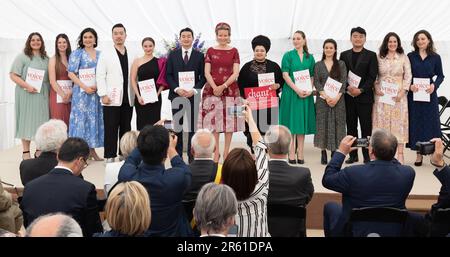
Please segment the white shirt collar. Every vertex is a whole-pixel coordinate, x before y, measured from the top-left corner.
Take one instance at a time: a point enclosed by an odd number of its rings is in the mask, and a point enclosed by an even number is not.
[[[73,171],[71,169],[64,166],[55,166],[55,170],[56,168],[60,169],[64,169],[70,171],[73,175]]]
[[[200,235],[200,237],[227,237],[225,235],[221,234],[207,234],[203,235]]]
[[[280,161],[287,162],[287,159],[283,158],[282,159],[278,158],[270,158],[269,161]]]
[[[193,48],[191,47],[188,49],[184,49],[186,48],[181,47],[182,54],[182,58],[184,59],[185,51],[188,51],[188,53],[187,53],[189,58],[190,58]]]
[[[213,158],[194,158],[194,160],[209,160],[213,161]]]

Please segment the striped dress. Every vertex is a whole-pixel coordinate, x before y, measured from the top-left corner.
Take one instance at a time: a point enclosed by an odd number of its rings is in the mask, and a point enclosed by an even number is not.
[[[238,211],[235,218],[238,228],[237,237],[269,237],[270,235],[268,230],[267,215],[267,204],[269,185],[268,157],[266,151],[266,147],[263,141],[261,139],[254,147],[258,177],[258,182],[249,198],[244,201],[238,201]]]

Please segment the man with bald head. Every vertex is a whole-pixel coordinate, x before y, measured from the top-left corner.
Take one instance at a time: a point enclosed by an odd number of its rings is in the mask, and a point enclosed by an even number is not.
[[[210,182],[214,182],[217,172],[218,164],[213,161],[212,155],[214,151],[215,147],[215,140],[213,134],[209,130],[205,129],[199,129],[193,136],[191,142],[191,152],[195,160],[190,164],[190,168],[192,172],[192,177],[191,184],[189,188],[186,192],[183,201],[186,202],[191,201],[195,201],[199,191],[203,185]],[[187,211],[187,214],[189,221],[192,216],[192,212]]]
[[[82,229],[79,225],[74,219],[69,216],[62,213],[55,213],[51,214],[43,215],[32,222],[26,231],[26,237],[83,237]]]

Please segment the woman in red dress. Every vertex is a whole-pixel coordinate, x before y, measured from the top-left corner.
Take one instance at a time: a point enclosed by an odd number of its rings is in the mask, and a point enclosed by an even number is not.
[[[67,66],[68,68],[68,59],[71,53],[71,48],[69,38],[64,34],[60,34],[56,37],[55,46],[55,55],[50,59],[48,68],[51,87],[49,98],[50,118],[63,120],[69,128],[69,121],[71,109],[71,105],[70,103],[72,91],[62,89],[66,85],[72,85],[72,82],[68,76]],[[57,98],[60,98],[60,103],[57,102]]]
[[[214,161],[218,162],[220,157],[219,150],[219,133],[225,133],[224,160],[229,152],[233,132],[243,131],[245,127],[243,117],[232,109],[242,105],[237,80],[239,72],[239,54],[237,49],[229,45],[230,41],[231,29],[229,25],[225,23],[219,23],[215,29],[217,45],[208,49],[205,58],[205,77],[207,81],[203,91],[199,119],[199,128],[206,128],[213,132],[216,142],[216,148],[214,154]]]

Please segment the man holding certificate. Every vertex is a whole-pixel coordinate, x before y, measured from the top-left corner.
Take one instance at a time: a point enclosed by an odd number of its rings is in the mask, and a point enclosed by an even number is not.
[[[169,98],[172,102],[173,123],[178,139],[176,149],[179,155],[183,157],[183,125],[185,120],[188,125],[188,142],[187,151],[189,163],[194,160],[191,151],[191,141],[196,129],[196,123],[198,115],[198,107],[200,92],[206,81],[204,75],[204,57],[201,52],[193,48],[193,31],[189,28],[185,28],[180,31],[180,39],[181,47],[171,52],[168,57],[166,69],[166,80],[170,87]],[[183,118],[186,114],[186,120]]]
[[[254,59],[248,62],[241,68],[238,79],[238,83],[241,95],[245,97],[249,103],[253,111],[253,116],[256,120],[256,123],[259,131],[263,136],[271,124],[278,124],[278,96],[281,90],[281,85],[284,83],[280,66],[276,63],[266,58],[271,45],[270,39],[262,35],[258,35],[251,41],[254,54]],[[244,134],[247,138],[247,143],[252,153],[254,152],[252,140],[247,123]]]
[[[409,60],[404,53],[399,36],[395,32],[390,32],[385,37],[382,43],[378,57],[378,66],[379,72],[378,77],[375,83],[375,88],[376,92],[373,110],[373,129],[380,128],[390,132],[397,138],[398,142],[396,159],[402,164],[404,163],[404,146],[408,141],[408,107],[406,95],[408,91],[411,81],[411,68]]]
[[[361,133],[363,138],[370,136],[372,131],[372,110],[374,99],[373,86],[378,73],[378,65],[377,58],[375,53],[364,48],[366,37],[366,31],[360,27],[356,27],[351,30],[351,41],[353,48],[349,50],[342,52],[340,56],[340,60],[344,61],[348,71],[348,75],[345,98],[346,108],[346,112],[347,134],[358,138],[358,119],[361,127]],[[358,161],[358,152],[355,150],[350,152],[350,158],[346,161],[347,165]],[[365,163],[370,161],[369,153],[367,148],[362,148]]]
[[[124,44],[127,36],[125,27],[121,24],[115,24],[112,29],[112,38],[115,46],[103,51],[99,58],[97,69],[97,76],[96,80],[98,89],[97,93],[101,98],[103,109],[104,135],[104,157],[107,163],[114,162],[117,155],[118,141],[127,132],[131,130],[131,123],[134,101],[135,96],[130,84],[129,70],[132,63],[132,56],[127,50]]]

